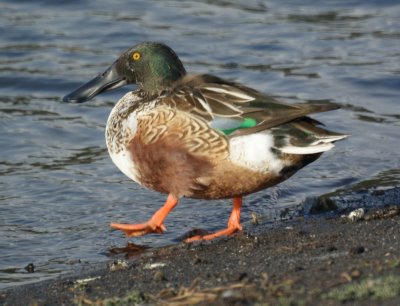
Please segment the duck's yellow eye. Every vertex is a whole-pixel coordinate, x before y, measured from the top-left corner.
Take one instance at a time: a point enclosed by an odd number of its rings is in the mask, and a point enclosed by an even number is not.
[[[135,51],[132,55],[132,59],[136,61],[140,59],[141,58],[141,54],[139,52]]]

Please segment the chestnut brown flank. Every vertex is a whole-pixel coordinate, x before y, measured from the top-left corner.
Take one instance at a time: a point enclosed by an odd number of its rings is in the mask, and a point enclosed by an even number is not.
[[[191,196],[195,190],[204,189],[201,183],[197,181],[197,178],[210,176],[213,167],[206,157],[199,157],[187,152],[178,141],[169,138],[161,138],[153,144],[145,144],[139,137],[135,137],[130,143],[128,147],[134,162],[138,169],[140,183],[146,187],[164,193],[171,193],[176,197],[187,196]]]

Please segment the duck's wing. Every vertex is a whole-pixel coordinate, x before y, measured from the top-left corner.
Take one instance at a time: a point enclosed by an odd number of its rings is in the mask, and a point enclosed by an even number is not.
[[[306,116],[313,113],[328,111],[339,108],[334,104],[316,104],[312,103],[288,104],[279,101],[272,97],[263,94],[255,90],[239,84],[227,81],[211,75],[197,75],[193,76],[188,76],[181,80],[172,91],[162,97],[162,102],[184,111],[194,114],[209,122],[212,127],[232,136],[251,134],[278,126]]]

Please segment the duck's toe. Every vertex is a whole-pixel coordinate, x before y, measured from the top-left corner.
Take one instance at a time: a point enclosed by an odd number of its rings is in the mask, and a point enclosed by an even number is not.
[[[162,224],[158,225],[159,224],[156,224],[150,220],[150,221],[144,223],[136,224],[130,224],[112,223],[110,224],[111,228],[122,231],[129,237],[133,237],[140,236],[152,233],[162,233],[166,231],[166,227]]]
[[[191,237],[185,240],[186,243],[190,243],[198,241],[203,241],[210,240],[221,237],[225,236],[229,236],[237,232],[238,231],[242,230],[242,226],[240,224],[236,224],[231,226],[230,225],[225,229],[216,232],[211,234],[203,235],[199,235]]]

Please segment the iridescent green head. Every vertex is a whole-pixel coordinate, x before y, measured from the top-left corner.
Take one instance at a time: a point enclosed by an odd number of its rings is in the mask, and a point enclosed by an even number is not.
[[[173,50],[164,44],[151,42],[145,42],[135,46],[124,53],[117,61],[118,68],[125,74],[127,78],[135,76],[135,80],[133,83],[139,84],[145,91],[153,92],[154,91],[159,91],[167,87],[172,83],[183,77],[186,73],[182,63]]]
[[[159,92],[168,88],[176,81],[183,77],[186,73],[185,69],[179,58],[171,48],[162,43],[150,42],[144,42],[133,47],[125,52],[103,73],[63,98],[64,102],[84,102],[91,99],[102,92],[129,84],[138,84],[142,89],[150,94]]]

